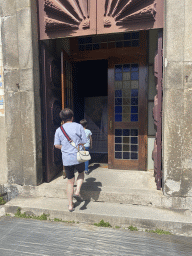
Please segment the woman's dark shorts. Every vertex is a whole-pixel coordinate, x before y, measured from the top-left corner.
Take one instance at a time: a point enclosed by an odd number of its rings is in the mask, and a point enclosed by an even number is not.
[[[82,173],[85,169],[85,163],[80,163],[80,164],[69,166],[65,166],[65,170],[67,178],[70,179],[74,178],[74,171],[76,170],[79,172],[77,173]]]

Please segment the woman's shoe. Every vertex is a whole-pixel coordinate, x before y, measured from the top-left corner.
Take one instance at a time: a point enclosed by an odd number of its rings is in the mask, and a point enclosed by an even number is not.
[[[73,212],[75,209],[74,208],[74,204],[72,209],[69,209],[69,212]],[[69,207],[69,206],[68,205],[68,207]]]

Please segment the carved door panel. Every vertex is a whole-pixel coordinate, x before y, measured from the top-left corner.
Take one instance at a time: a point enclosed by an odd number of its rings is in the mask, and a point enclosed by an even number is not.
[[[59,114],[61,110],[61,78],[60,69],[58,68],[58,64],[54,58],[49,52],[47,46],[43,43],[41,43],[41,79],[42,101],[42,127],[43,149],[43,156],[44,178],[46,182],[52,181],[52,178],[56,176],[58,172],[62,171],[62,164],[61,151],[54,147],[54,135],[56,130],[60,125],[61,121],[59,117]]]
[[[116,58],[109,60],[108,79],[108,103],[109,101],[108,110],[108,159],[109,168],[133,170],[146,170],[147,150],[147,96],[146,92],[147,84],[147,68],[144,57],[135,56],[133,57]]]
[[[52,38],[80,36],[109,33],[143,30],[154,28],[163,28],[163,11],[164,1],[162,0],[109,0],[38,0],[39,6],[40,40],[48,39]]]
[[[62,109],[65,108],[69,108],[73,110],[73,82],[72,71],[73,67],[69,57],[67,53],[63,50],[62,49],[61,56],[61,79],[62,97]]]
[[[81,36],[93,34],[96,34],[96,0],[38,0],[39,6],[39,14],[40,36],[40,40],[44,40],[44,39],[74,36]]]
[[[163,0],[130,0],[126,1],[122,0],[97,0],[97,34],[111,33],[120,32],[134,31],[139,30],[146,30],[152,28],[156,28],[163,27]]]

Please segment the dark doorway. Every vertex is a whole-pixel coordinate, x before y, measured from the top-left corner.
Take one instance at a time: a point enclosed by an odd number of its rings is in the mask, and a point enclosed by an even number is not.
[[[108,78],[107,76],[108,62],[107,60],[95,60],[93,61],[88,61],[78,62],[74,64],[73,73],[74,98],[74,109],[75,121],[79,123],[81,119],[91,116],[95,113],[94,120],[90,120],[87,128],[91,130],[92,125],[95,127],[93,132],[93,139],[97,140],[96,137],[96,128],[101,129],[101,117],[103,109],[107,102],[108,88],[107,84]],[[108,159],[107,140],[106,143],[106,150],[102,149],[98,144],[94,146],[94,140],[93,143],[93,148],[91,154],[92,158],[91,162],[102,163],[107,163]],[[85,116],[87,112],[88,116]],[[96,116],[98,112],[98,117]]]

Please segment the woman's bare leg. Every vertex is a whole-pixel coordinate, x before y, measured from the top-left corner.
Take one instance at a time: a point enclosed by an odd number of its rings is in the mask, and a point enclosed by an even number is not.
[[[68,179],[67,193],[69,202],[69,210],[72,210],[73,208],[73,198],[74,188],[74,184],[75,178],[71,178],[73,179]]]
[[[84,180],[84,172],[81,173],[80,172],[77,178],[77,182],[75,183],[77,183],[77,187],[76,190],[75,195],[80,195],[80,190]]]

